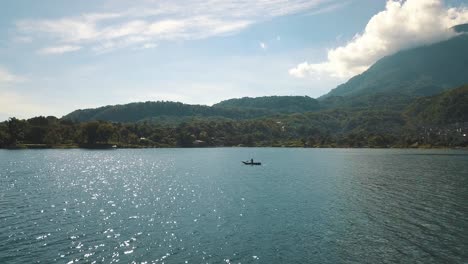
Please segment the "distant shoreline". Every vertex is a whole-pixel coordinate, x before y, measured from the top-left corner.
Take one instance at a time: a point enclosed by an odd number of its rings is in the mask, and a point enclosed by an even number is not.
[[[309,149],[440,149],[463,150],[468,150],[468,147],[461,147],[439,146],[422,145],[415,147],[396,146],[382,147],[373,147],[367,146],[361,147],[339,146],[306,146],[308,147],[300,146],[253,146],[216,146],[194,147],[168,146],[163,146],[159,147],[155,146],[121,145],[77,145],[57,145],[35,144],[21,144],[21,145],[6,147],[0,149],[11,150],[20,150],[43,149],[83,149],[104,150],[127,149],[172,149],[176,148],[191,149],[199,149],[222,148],[286,148]]]

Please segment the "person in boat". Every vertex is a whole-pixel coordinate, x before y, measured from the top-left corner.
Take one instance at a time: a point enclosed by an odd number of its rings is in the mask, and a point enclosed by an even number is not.
[[[251,159],[251,163],[254,163],[253,158]]]

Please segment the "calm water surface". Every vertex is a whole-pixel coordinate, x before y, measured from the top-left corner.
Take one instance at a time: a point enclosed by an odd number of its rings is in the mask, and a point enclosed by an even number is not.
[[[0,150],[0,263],[219,263],[468,263],[468,152],[447,150],[278,149],[217,148],[213,149],[164,149],[96,151],[78,150],[30,150],[14,151]],[[245,166],[239,162],[253,157],[263,162],[262,166]]]

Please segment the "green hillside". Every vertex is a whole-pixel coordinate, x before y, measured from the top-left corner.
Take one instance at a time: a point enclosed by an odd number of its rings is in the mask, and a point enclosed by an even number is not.
[[[422,98],[418,99],[407,108],[406,115],[419,124],[444,125],[458,123],[468,122],[468,84],[459,88],[447,91],[435,96]]]
[[[246,109],[250,108],[255,109],[263,109],[270,110],[276,112],[288,113],[316,111],[320,108],[319,103],[316,99],[311,98],[307,96],[269,96],[265,97],[259,97],[255,98],[245,97],[238,99],[234,99],[226,100],[214,105],[214,107],[221,108],[239,108]]]

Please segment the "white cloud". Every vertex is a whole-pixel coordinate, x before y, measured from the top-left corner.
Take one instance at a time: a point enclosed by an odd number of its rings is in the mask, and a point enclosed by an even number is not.
[[[400,50],[447,39],[457,34],[449,29],[455,25],[468,22],[468,9],[463,7],[455,8],[446,8],[441,0],[387,0],[386,9],[372,17],[362,34],[357,35],[345,45],[328,51],[328,60],[322,63],[310,64],[304,61],[288,72],[295,77],[304,77],[308,75],[327,75],[342,78],[347,78],[363,72],[379,59],[383,57],[394,53]]]
[[[0,85],[3,84],[20,82],[25,81],[25,78],[23,77],[12,73],[8,70],[7,69],[0,66]]]
[[[268,47],[266,43],[262,42],[260,42],[259,45],[261,49],[266,50]]]
[[[92,13],[58,19],[20,20],[16,24],[17,29],[21,35],[43,40],[47,42],[54,42],[49,46],[88,47],[95,51],[102,52],[134,45],[140,46],[161,41],[199,39],[215,36],[235,33],[255,23],[279,16],[309,11],[320,8],[322,4],[338,0],[277,0],[273,1],[257,0],[240,0],[236,1],[220,0],[160,0],[156,1],[146,0],[136,0],[131,2],[121,1],[120,11],[105,13]],[[59,54],[62,52],[49,52],[45,48],[46,54]]]
[[[79,46],[68,45],[65,45],[61,46],[57,46],[45,48],[39,50],[39,53],[45,55],[57,54],[61,54],[71,52],[77,51],[81,49],[81,47]]]

